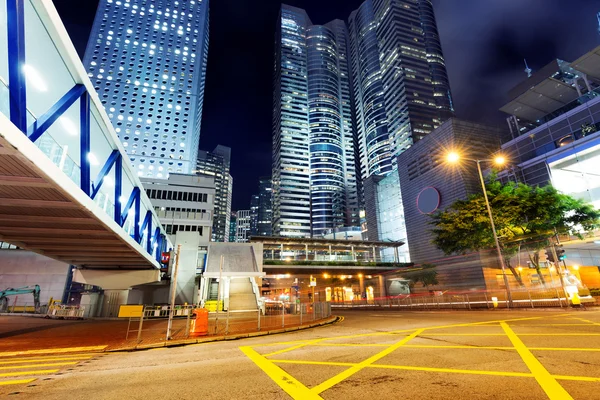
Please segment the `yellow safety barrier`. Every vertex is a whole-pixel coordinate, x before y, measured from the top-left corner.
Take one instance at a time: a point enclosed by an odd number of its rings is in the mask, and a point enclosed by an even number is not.
[[[141,317],[143,312],[143,305],[121,305],[119,311],[118,316],[119,318],[132,317]]]

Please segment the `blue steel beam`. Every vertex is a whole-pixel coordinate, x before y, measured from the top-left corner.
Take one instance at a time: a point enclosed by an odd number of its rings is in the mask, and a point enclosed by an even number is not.
[[[68,109],[76,101],[86,92],[85,86],[81,84],[77,84],[72,88],[60,99],[44,114],[40,117],[29,127],[27,132],[30,140],[34,142]]]
[[[140,242],[141,240],[141,235],[146,229],[149,226],[147,237],[147,244],[151,242],[150,241],[151,236],[152,216],[152,212],[149,210],[147,210],[146,214],[140,228]]]
[[[10,118],[12,123],[25,134],[27,130],[26,84],[25,73],[23,69],[26,61],[25,56],[25,41],[24,26],[25,22],[24,11],[24,0],[7,0],[6,5],[7,17],[8,61],[9,95],[10,99]]]
[[[90,150],[90,100],[89,93],[85,92],[80,98],[80,187],[86,195],[90,196],[91,177],[89,156]]]
[[[161,234],[160,229],[159,227],[156,227],[153,235],[151,241],[150,247],[148,251],[152,256],[153,254],[154,253],[158,253],[158,252],[160,245],[160,238]],[[158,259],[157,254],[154,254],[154,257]]]
[[[139,198],[140,194],[140,190],[138,187],[134,187],[130,196],[126,204],[122,209],[122,215],[120,221],[117,221],[121,227],[123,226],[128,216],[130,208],[131,208],[137,198]]]
[[[120,225],[121,217],[121,207],[122,185],[122,177],[123,173],[122,168],[122,156],[119,156],[116,161],[115,170],[115,194],[114,199],[115,197],[114,214],[114,221]]]
[[[104,181],[104,179],[108,174],[112,168],[116,161],[120,156],[119,150],[113,150],[96,178],[95,182],[92,185],[91,199],[94,199],[99,191]],[[118,198],[114,201],[118,200]]]

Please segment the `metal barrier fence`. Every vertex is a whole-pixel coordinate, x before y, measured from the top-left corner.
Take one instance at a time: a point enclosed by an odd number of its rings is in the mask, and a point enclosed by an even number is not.
[[[48,307],[46,315],[51,318],[65,319],[82,319],[84,315],[85,310],[85,306],[78,306],[56,305]]]
[[[388,307],[396,307],[406,309],[430,310],[437,309],[461,309],[526,308],[567,307],[571,304],[570,299],[566,297],[561,288],[537,289],[539,290],[515,289],[511,290],[512,302],[508,300],[506,290],[460,293],[446,293],[434,295],[425,295],[419,294],[403,295],[372,300],[360,300],[332,303],[332,307],[337,308]],[[581,297],[582,304],[596,302],[590,295]]]
[[[215,312],[210,312],[208,318],[208,336],[218,336],[261,331],[266,331],[296,326],[326,318],[331,316],[331,304],[327,302],[301,303],[272,302],[265,305],[264,312],[261,308],[252,310],[231,310]],[[140,317],[130,317],[125,340],[131,340],[139,343],[166,340],[170,306],[145,306]],[[175,306],[171,330],[171,340],[178,340],[190,338],[190,330],[193,314],[194,306]]]

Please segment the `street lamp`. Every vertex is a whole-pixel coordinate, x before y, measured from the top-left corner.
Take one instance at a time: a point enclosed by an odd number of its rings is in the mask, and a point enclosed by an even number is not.
[[[508,301],[512,306],[512,297],[506,273],[506,268],[503,256],[501,250],[494,222],[490,204],[488,198],[484,180],[481,167],[481,162],[492,162],[495,164],[500,166],[506,163],[506,158],[500,155],[491,160],[492,159],[485,159],[481,160],[475,159],[464,158],[464,160],[476,162],[477,166],[478,172],[490,221],[494,240],[498,255],[499,260],[501,267],[507,294]],[[446,158],[449,163],[456,163],[463,158],[456,152],[449,152]]]

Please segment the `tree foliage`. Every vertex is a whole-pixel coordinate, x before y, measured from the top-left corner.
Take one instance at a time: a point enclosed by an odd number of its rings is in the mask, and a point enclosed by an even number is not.
[[[486,189],[505,262],[519,283],[521,278],[510,263],[510,259],[520,250],[526,250],[535,253],[530,258],[541,278],[539,260],[536,253],[548,246],[551,238],[557,234],[567,233],[581,237],[584,233],[598,228],[600,221],[600,212],[590,204],[561,193],[550,185],[541,187],[511,182],[504,184],[496,180],[496,175],[492,174],[486,185]],[[483,194],[473,194],[466,200],[458,200],[445,210],[432,215],[433,235],[433,243],[446,254],[461,254],[495,247],[491,226]]]

